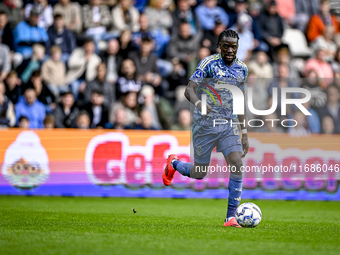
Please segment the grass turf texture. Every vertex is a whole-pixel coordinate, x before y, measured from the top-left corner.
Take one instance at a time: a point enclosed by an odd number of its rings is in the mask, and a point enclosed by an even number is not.
[[[267,201],[253,201],[262,209],[263,219],[259,226],[253,229],[222,228],[226,210],[226,200],[143,199],[99,198],[24,197],[0,197],[0,254],[145,254],[287,254],[340,254],[340,202]],[[132,207],[138,212],[133,213]]]

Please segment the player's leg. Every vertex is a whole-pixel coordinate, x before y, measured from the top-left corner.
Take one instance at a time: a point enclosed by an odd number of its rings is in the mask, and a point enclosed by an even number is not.
[[[206,176],[207,172],[207,169],[209,165],[210,157],[208,163],[202,164],[195,162],[194,166],[192,163],[184,162],[178,160],[175,154],[170,154],[172,155],[169,155],[165,169],[163,172],[163,181],[164,185],[169,186],[171,183],[174,177],[174,175],[176,171],[183,175],[184,176],[195,179],[202,179]]]
[[[218,151],[222,152],[228,164],[230,171],[229,183],[228,188],[229,192],[228,205],[228,210],[227,215],[224,226],[241,227],[236,221],[234,215],[235,217],[236,210],[239,204],[241,199],[242,187],[242,174],[241,170],[242,164],[242,145],[238,126],[234,124],[233,126],[223,125],[219,128],[221,129],[219,142],[217,148]]]
[[[208,167],[210,163],[210,159],[211,153],[215,145],[216,134],[205,127],[201,127],[197,125],[193,125],[193,136],[194,160],[195,164],[184,162],[178,160],[175,154],[169,155],[165,169],[163,173],[163,182],[166,186],[170,185],[176,171],[185,176],[195,179],[202,179],[206,176]]]
[[[236,210],[239,205],[241,200],[242,190],[242,183],[243,181],[241,169],[242,164],[243,164],[241,159],[242,155],[242,153],[238,151],[234,151],[227,155],[226,160],[231,170],[229,179],[228,190],[229,190],[228,207],[227,214],[225,222],[229,222],[231,219],[235,217]]]

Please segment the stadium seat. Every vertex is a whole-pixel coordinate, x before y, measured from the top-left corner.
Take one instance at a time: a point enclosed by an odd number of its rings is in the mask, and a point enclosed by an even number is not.
[[[289,44],[289,48],[293,57],[308,57],[310,56],[312,52],[310,48],[308,46],[307,41],[304,34],[299,30],[298,29],[294,29],[286,28],[282,39],[283,43]]]

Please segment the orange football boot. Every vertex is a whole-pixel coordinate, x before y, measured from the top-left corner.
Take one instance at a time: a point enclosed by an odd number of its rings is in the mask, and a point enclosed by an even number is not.
[[[223,226],[226,227],[232,227],[241,228],[243,227],[239,225],[234,217],[233,217],[227,222],[225,222]]]
[[[168,157],[166,166],[163,172],[162,179],[163,177],[163,182],[165,186],[169,186],[171,183],[174,177],[174,175],[176,171],[172,166],[171,163],[173,159],[178,159],[176,155],[174,154],[170,154]]]

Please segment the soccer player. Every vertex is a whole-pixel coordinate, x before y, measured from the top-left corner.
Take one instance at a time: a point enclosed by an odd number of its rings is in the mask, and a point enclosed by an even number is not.
[[[229,166],[234,171],[230,171],[229,186],[228,210],[224,226],[241,227],[237,222],[235,218],[235,213],[241,199],[242,185],[242,174],[241,170],[242,162],[242,158],[247,154],[249,145],[248,142],[246,124],[246,115],[240,115],[238,116],[233,114],[233,98],[232,94],[227,88],[217,89],[214,84],[221,83],[236,86],[241,89],[244,95],[244,84],[247,77],[247,68],[245,64],[239,60],[236,56],[239,38],[237,33],[232,30],[228,29],[219,34],[217,45],[220,48],[221,52],[205,58],[199,63],[195,72],[191,77],[186,89],[185,94],[186,98],[195,106],[194,115],[194,122],[192,132],[193,136],[194,156],[194,164],[179,161],[175,154],[169,155],[166,166],[163,173],[163,182],[166,186],[170,185],[174,177],[176,171],[185,176],[196,179],[203,179],[208,172],[203,169],[207,169],[210,163],[210,158],[213,148],[216,147],[218,152],[222,152]],[[206,115],[202,114],[202,102],[200,99],[202,94],[206,94]],[[228,120],[228,124],[218,125],[213,125],[216,119]],[[245,123],[240,125],[242,130],[242,138],[241,140],[238,123]]]

